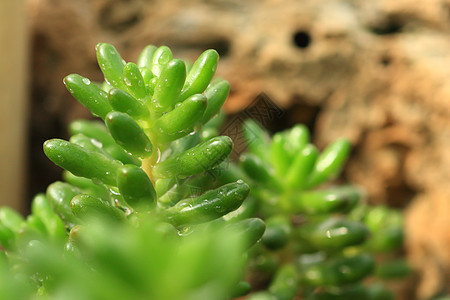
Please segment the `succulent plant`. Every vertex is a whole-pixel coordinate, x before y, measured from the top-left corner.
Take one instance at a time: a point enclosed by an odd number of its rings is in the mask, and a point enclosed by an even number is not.
[[[31,214],[26,218],[6,207],[0,208],[0,295],[7,299],[230,299],[251,293],[249,299],[293,299],[301,294],[309,299],[388,299],[391,294],[381,285],[362,286],[361,280],[373,271],[382,277],[400,276],[407,267],[399,261],[396,269],[384,266],[377,267],[370,252],[393,251],[401,245],[401,216],[387,208],[372,208],[359,204],[362,191],[352,186],[337,186],[314,189],[338,174],[349,152],[349,142],[339,140],[320,153],[309,141],[309,132],[300,124],[271,138],[253,120],[244,124],[249,152],[242,156],[239,166],[227,160],[234,144],[228,136],[218,136],[225,115],[220,110],[231,89],[227,81],[213,78],[219,57],[215,50],[206,50],[191,66],[173,55],[168,47],[146,46],[136,63],[126,63],[111,44],[101,43],[96,48],[98,62],[106,81],[99,84],[76,74],[69,75],[63,80],[69,92],[99,120],[77,120],[70,124],[71,140],[54,139],[44,142],[44,152],[50,160],[64,169],[63,179],[48,186],[46,194],[38,194],[32,201]],[[263,276],[266,283],[253,279]]]

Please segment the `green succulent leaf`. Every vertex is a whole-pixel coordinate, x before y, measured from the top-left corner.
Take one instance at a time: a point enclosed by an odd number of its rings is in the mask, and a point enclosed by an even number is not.
[[[297,270],[294,265],[288,264],[281,267],[277,272],[273,280],[270,285],[269,290],[272,295],[277,299],[283,300],[294,299],[296,295],[299,288],[299,281],[300,277]]]
[[[323,287],[319,289],[314,290],[312,294],[306,299],[311,300],[336,300],[343,299],[341,300],[350,299],[359,299],[374,300],[379,298],[370,298],[368,288],[361,284],[353,284],[351,285],[345,286],[327,287]],[[386,297],[388,298],[382,298],[378,300],[384,299],[388,300],[392,298]]]
[[[102,144],[103,148],[110,156],[124,164],[134,164],[140,166],[141,162],[139,159],[134,157],[130,154],[126,152],[119,146],[108,132],[104,124],[96,121],[76,120],[69,125],[69,130],[72,135],[79,133],[83,134],[88,137],[98,140]]]
[[[230,91],[230,86],[228,82],[224,80],[209,85],[205,92],[205,95],[208,101],[208,105],[203,115],[201,122],[204,124],[211,120],[214,116],[218,114],[225,101],[227,98]]]
[[[243,134],[247,144],[249,152],[250,152],[256,155],[261,159],[267,161],[269,160],[270,153],[269,152],[271,139],[265,129],[260,126],[257,122],[251,119],[247,119],[244,123],[243,128]]]
[[[297,154],[299,152],[308,144],[310,136],[309,131],[306,126],[301,124],[297,124],[286,132],[286,144],[284,145],[286,154],[290,157],[291,161]]]
[[[322,183],[331,178],[337,176],[350,153],[350,143],[346,140],[342,139],[338,140],[330,145],[320,154],[318,158],[315,166],[307,181],[306,187],[313,187]]]
[[[226,228],[235,231],[241,241],[242,241],[244,249],[248,249],[257,243],[262,237],[265,231],[266,227],[264,221],[258,218],[248,218],[243,220],[242,220],[226,225]]]
[[[83,193],[98,197],[106,200],[110,200],[110,193],[106,185],[99,182],[95,183],[90,179],[73,175],[73,174],[65,170],[63,173],[63,177],[64,181],[68,183],[81,189]]]
[[[44,194],[39,194],[34,197],[31,207],[32,214],[40,219],[43,223],[50,237],[56,240],[63,240],[67,236],[62,219],[54,212],[48,200]]]
[[[153,129],[158,142],[165,143],[178,139],[190,133],[194,130],[194,126],[199,122],[199,119],[203,114],[207,106],[207,100],[204,95],[198,94],[199,95],[194,95],[184,101],[173,110],[167,113],[155,121]]]
[[[69,141],[70,142],[72,143],[80,146],[87,150],[94,152],[100,153],[112,159],[113,159],[103,148],[102,144],[95,139],[88,137],[83,134],[79,133],[79,134],[72,135]]]
[[[204,142],[178,155],[169,158],[164,161],[157,164],[153,169],[153,175],[157,178],[184,177],[191,176],[211,169],[218,165],[226,159],[230,153],[233,147],[232,140],[226,136],[219,136]]]
[[[187,98],[195,94],[203,93],[209,84],[215,73],[217,66],[219,56],[216,50],[210,49],[202,53],[196,61],[190,70],[188,74],[180,95],[179,100],[182,101]]]
[[[311,286],[330,286],[343,285],[357,282],[371,273],[374,269],[375,263],[373,257],[365,253],[364,253],[350,257],[346,257],[342,256],[333,258],[323,263],[314,264],[304,269],[301,274],[301,278],[303,282]]]
[[[279,177],[284,176],[289,169],[290,163],[289,156],[285,154],[285,149],[286,137],[283,133],[279,132],[274,135],[272,139],[272,142],[270,146],[270,161],[276,172]]]
[[[353,186],[342,186],[328,189],[307,191],[296,194],[292,197],[290,202],[292,211],[298,213],[302,212],[302,213],[314,215],[315,214],[324,214],[336,212],[347,212],[357,204],[361,196],[361,190]]]
[[[377,264],[375,271],[375,275],[379,278],[388,279],[403,278],[411,273],[412,271],[411,267],[408,262],[404,259],[397,259],[395,260],[391,260],[387,262],[384,262]]]
[[[123,73],[125,62],[122,58],[118,52],[115,47],[110,44],[104,43],[100,43],[96,45],[97,59],[98,63],[104,75],[106,81],[112,86],[118,88],[125,89],[127,88],[124,82]]]
[[[169,111],[173,108],[177,101],[177,98],[182,88],[185,81],[185,74],[186,70],[185,65],[183,61],[179,59],[174,59],[169,62],[165,66],[156,82],[156,87],[155,85],[153,96],[151,100],[151,106],[156,113],[160,113],[164,112]]]
[[[281,215],[278,215],[271,217],[266,220],[266,230],[262,238],[262,244],[269,249],[274,250],[278,250],[284,248],[289,242],[291,237],[292,227],[290,220],[286,217]]]
[[[108,101],[107,93],[89,80],[77,74],[72,74],[64,77],[64,83],[66,87],[71,94],[75,98],[83,105],[91,111],[94,115],[104,119],[107,113],[109,113],[112,109]]]
[[[125,65],[123,71],[124,82],[128,89],[131,94],[138,99],[143,99],[147,96],[147,92],[144,80],[142,76],[141,72],[136,64],[130,62]]]
[[[127,114],[114,111],[108,114],[105,119],[106,126],[114,139],[117,143],[119,145],[132,154],[142,158],[150,156],[153,152],[153,146],[150,140],[144,131],[134,119]]]
[[[113,160],[97,152],[89,151],[78,145],[59,139],[53,139],[45,142],[44,145],[44,151],[48,158],[54,162],[57,165],[69,171],[75,175],[101,181],[105,184],[115,186],[116,184],[116,173],[118,168],[122,165],[119,161]]]
[[[208,191],[199,197],[189,198],[182,200],[172,207],[167,209],[164,213],[167,219],[170,222],[176,226],[203,223],[219,218],[228,213],[237,209],[242,203],[249,193],[249,186],[242,181],[228,184],[213,190]]]
[[[301,189],[306,186],[307,182],[306,182],[315,165],[318,155],[318,150],[314,145],[310,144],[298,151],[294,157],[292,164],[288,169],[286,176],[286,185],[291,188]]]
[[[146,68],[150,70],[151,68],[154,54],[157,49],[157,47],[153,45],[149,45],[144,48],[144,49],[139,55],[137,63],[138,67],[142,68]]]
[[[236,286],[233,291],[232,296],[234,298],[241,297],[246,295],[249,294],[252,288],[249,282],[244,281],[240,281]]]
[[[82,192],[80,189],[67,183],[57,181],[48,186],[46,193],[46,198],[48,199],[49,203],[53,210],[63,221],[69,228],[73,227],[77,223],[77,219],[73,214],[70,207],[70,202],[74,197]]]
[[[148,211],[154,208],[156,204],[156,192],[152,183],[145,172],[140,168],[134,165],[124,165],[119,168],[117,174],[117,185],[121,194],[129,205],[131,205],[134,209]]]
[[[23,225],[25,221],[22,215],[19,214],[19,213],[12,209],[8,207],[1,207],[0,210],[0,224],[4,225],[15,233],[18,233]]]
[[[0,245],[4,248],[8,249],[12,249],[15,248],[15,241],[16,237],[13,231],[6,226],[2,224],[0,224]]]
[[[392,292],[382,283],[381,282],[377,282],[375,283],[370,285],[366,288],[367,294],[367,298],[370,300],[394,300],[394,296]],[[445,299],[440,299],[443,300]]]
[[[265,183],[270,182],[275,184],[276,180],[270,173],[269,168],[263,163],[264,162],[255,155],[249,154],[243,154],[240,158],[241,167],[248,176],[258,182]]]
[[[89,220],[93,218],[98,217],[112,220],[118,222],[125,222],[126,220],[125,214],[119,209],[100,199],[89,195],[85,195],[81,194],[76,196],[71,200],[70,205],[73,214],[77,217],[83,220]]]
[[[401,248],[403,244],[404,239],[404,235],[402,227],[388,227],[376,232],[372,233],[371,237],[365,245],[365,248],[375,253],[385,253],[389,252],[394,251]]]
[[[312,223],[301,228],[303,238],[307,240],[315,247],[320,250],[338,250],[350,246],[363,244],[369,236],[369,231],[362,223],[351,221],[336,217],[331,217],[317,224]]]
[[[131,95],[121,89],[117,89],[113,88],[109,92],[108,98],[112,108],[116,111],[120,112],[125,113],[136,119],[144,119],[148,118],[149,114],[147,107],[138,100]]]
[[[155,50],[152,56],[152,60],[151,69],[152,73],[157,77],[160,77],[167,64],[172,60],[173,56],[173,55],[170,49],[166,46],[161,46]],[[146,51],[148,56],[149,53],[150,55],[150,51]]]

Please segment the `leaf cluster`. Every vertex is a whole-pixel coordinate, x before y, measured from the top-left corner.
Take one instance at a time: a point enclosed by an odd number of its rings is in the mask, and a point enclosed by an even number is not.
[[[345,140],[338,140],[321,152],[310,142],[307,128],[299,125],[271,137],[252,119],[245,123],[244,132],[249,151],[241,157],[238,165],[227,160],[234,144],[228,136],[218,136],[224,117],[220,110],[230,91],[228,81],[213,78],[218,62],[216,50],[206,50],[192,65],[174,57],[169,47],[146,46],[135,63],[124,61],[113,45],[102,43],[96,46],[98,63],[104,75],[105,83],[97,83],[77,74],[69,75],[63,80],[69,92],[99,120],[77,120],[70,124],[70,140],[52,139],[44,142],[44,151],[48,158],[64,170],[63,179],[48,186],[46,193],[37,195],[32,201],[31,214],[25,218],[9,208],[0,208],[0,276],[0,294],[9,299],[230,299],[250,293],[249,299],[293,299],[300,295],[307,299],[388,299],[392,296],[382,284],[363,285],[363,281],[371,274],[384,278],[401,277],[409,271],[404,261],[392,261],[376,266],[372,253],[394,253],[402,244],[401,214],[385,207],[370,207],[361,202],[362,192],[358,187],[329,185],[329,181],[337,177],[350,152],[350,144]]]

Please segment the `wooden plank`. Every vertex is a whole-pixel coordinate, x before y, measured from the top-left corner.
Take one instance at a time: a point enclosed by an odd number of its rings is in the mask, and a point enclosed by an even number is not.
[[[25,173],[26,133],[27,126],[26,117],[27,79],[28,56],[27,49],[28,44],[27,37],[25,2],[21,0],[1,0],[0,5],[0,206],[8,205],[24,213],[26,209]]]

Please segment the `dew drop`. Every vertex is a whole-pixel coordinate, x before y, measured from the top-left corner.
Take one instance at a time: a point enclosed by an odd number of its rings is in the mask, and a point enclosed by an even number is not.
[[[84,84],[89,85],[91,84],[91,81],[87,78],[83,78],[82,81]]]
[[[184,227],[184,228],[178,231],[178,235],[181,236],[181,237],[190,235],[193,231],[191,228],[192,227]]]
[[[158,147],[156,150],[157,150],[157,155],[156,153],[157,156],[156,163],[160,162],[162,155],[161,151]]]
[[[114,189],[112,188],[109,189],[112,194],[116,195],[120,195],[120,193]]]
[[[168,62],[170,58],[170,57],[168,53],[163,53],[158,59],[158,63],[160,64],[164,64],[168,63]]]
[[[96,139],[91,138],[90,140],[92,144],[94,144],[96,147],[101,148],[103,147],[102,143]]]

